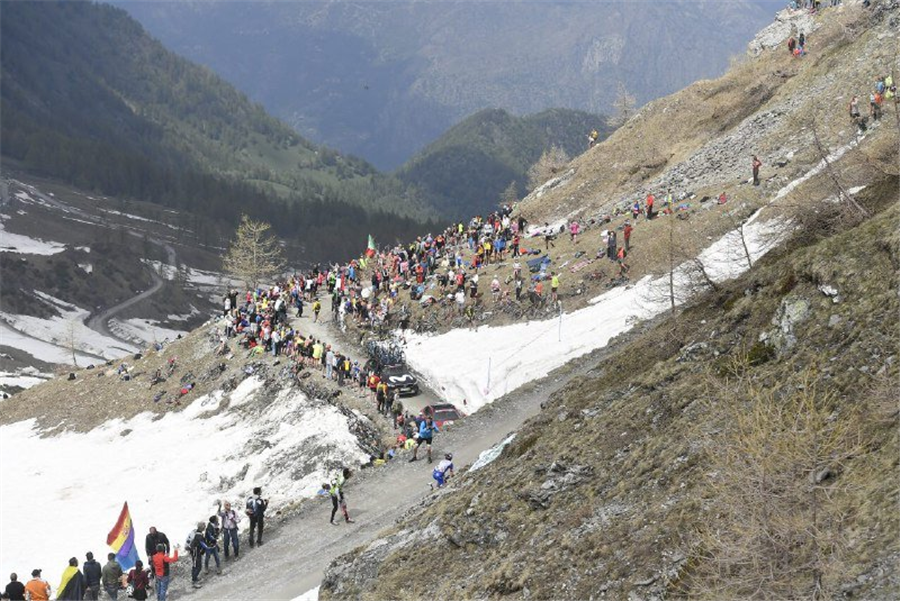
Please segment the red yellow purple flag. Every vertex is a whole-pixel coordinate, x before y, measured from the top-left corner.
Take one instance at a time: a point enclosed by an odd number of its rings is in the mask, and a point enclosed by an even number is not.
[[[135,545],[135,538],[132,520],[130,514],[127,502],[125,502],[119,517],[114,527],[109,533],[107,537],[107,543],[116,553],[116,559],[123,570],[130,570],[139,558],[137,549]]]

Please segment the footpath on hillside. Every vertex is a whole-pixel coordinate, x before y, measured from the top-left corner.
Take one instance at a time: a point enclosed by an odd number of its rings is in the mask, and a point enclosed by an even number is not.
[[[231,598],[245,591],[257,591],[256,597],[270,599],[292,599],[318,586],[327,567],[333,559],[373,540],[379,532],[392,525],[398,518],[430,496],[437,496],[430,489],[432,465],[423,460],[411,463],[399,458],[380,468],[360,471],[352,477],[344,489],[350,515],[354,523],[329,524],[331,505],[326,498],[312,499],[301,504],[295,515],[273,527],[264,545],[242,555],[240,562],[221,576],[209,579],[192,597],[200,599]],[[582,362],[575,370],[555,372],[519,393],[513,392],[456,424],[435,437],[434,458],[440,458],[447,452],[453,452],[456,466],[471,465],[482,452],[496,445],[538,412],[543,401],[575,377],[589,371],[596,364],[595,360]],[[335,340],[337,333],[324,307],[319,323],[302,317],[302,325],[306,331],[325,340]],[[433,397],[433,391],[420,396]]]

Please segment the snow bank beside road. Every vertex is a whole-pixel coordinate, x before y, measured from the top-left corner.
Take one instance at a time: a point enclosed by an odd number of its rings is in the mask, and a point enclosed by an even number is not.
[[[649,319],[665,311],[670,305],[666,294],[667,278],[652,279],[648,276],[630,286],[615,288],[592,299],[589,307],[549,320],[494,327],[482,326],[475,330],[457,329],[437,336],[412,334],[407,336],[406,360],[446,401],[472,412],[527,383],[540,378],[572,360],[604,346],[614,337],[630,329],[636,321]],[[719,281],[736,277],[749,268],[744,249],[745,243],[752,260],[761,257],[777,243],[780,229],[770,222],[756,222],[755,215],[743,229],[743,242],[738,231],[729,232],[698,256],[712,280]],[[687,263],[678,268],[676,275],[676,303],[689,297],[692,263]]]
[[[229,396],[220,391],[199,398],[183,411],[158,418],[147,412],[126,421],[114,420],[88,433],[69,433],[44,439],[31,420],[0,427],[0,469],[8,489],[0,498],[0,530],[3,534],[0,564],[25,574],[38,565],[53,582],[70,557],[91,550],[99,557],[106,553],[105,537],[117,518],[123,502],[127,501],[135,524],[137,542],[143,559],[143,540],[149,526],[156,526],[176,542],[182,542],[192,524],[212,514],[216,499],[227,498],[241,506],[254,485],[263,485],[274,509],[299,497],[314,497],[330,466],[362,464],[367,458],[348,429],[347,418],[328,404],[312,402],[295,390],[270,391],[256,377],[246,379]],[[224,399],[232,408],[207,418],[202,416],[217,409]]]

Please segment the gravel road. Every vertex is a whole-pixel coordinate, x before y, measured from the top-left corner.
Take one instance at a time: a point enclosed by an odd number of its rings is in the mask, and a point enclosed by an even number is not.
[[[203,588],[190,595],[199,599],[222,599],[246,596],[246,591],[254,591],[253,597],[260,599],[292,599],[319,585],[325,569],[334,558],[374,539],[379,532],[390,526],[409,509],[430,494],[431,466],[423,458],[412,464],[401,458],[383,467],[363,471],[352,477],[345,489],[350,516],[357,523],[329,525],[330,503],[327,499],[314,499],[304,503],[296,513],[273,528],[263,546],[243,553],[241,560],[220,576],[211,576]],[[576,370],[563,368],[519,392],[509,394],[436,436],[434,452],[435,460],[450,450],[457,466],[468,466],[485,450],[497,444],[539,410],[542,402],[574,377],[590,370],[597,362],[584,361]],[[304,318],[298,322],[301,331],[314,333],[348,350],[350,345],[337,342],[328,319],[312,325]]]

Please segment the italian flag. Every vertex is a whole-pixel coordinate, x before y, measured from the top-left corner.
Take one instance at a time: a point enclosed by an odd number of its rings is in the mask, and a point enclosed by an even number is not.
[[[375,256],[376,252],[376,248],[374,239],[371,234],[368,237],[367,249],[366,252],[366,256],[370,258]]]

